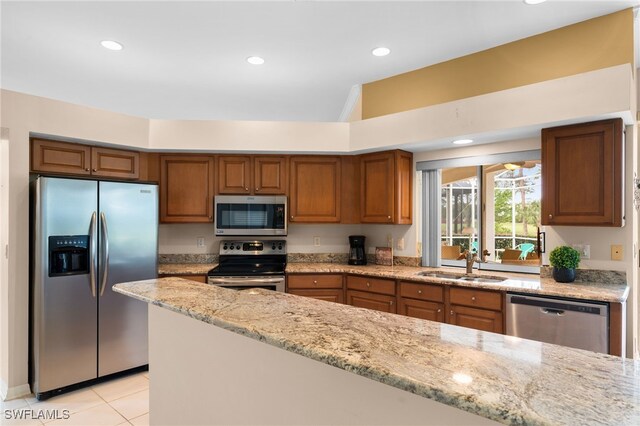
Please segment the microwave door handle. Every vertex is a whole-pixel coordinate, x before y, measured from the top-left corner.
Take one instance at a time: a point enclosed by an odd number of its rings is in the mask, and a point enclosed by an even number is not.
[[[97,216],[96,212],[94,211],[91,217],[90,227],[89,231],[90,257],[90,279],[91,293],[94,298],[96,297],[96,257],[97,247],[95,231],[96,226]]]
[[[107,281],[108,277],[109,265],[109,244],[107,224],[106,216],[103,211],[100,216],[101,220],[102,227],[102,233],[104,244],[104,254],[103,271],[102,275],[99,295],[103,296]]]
[[[259,284],[268,283],[275,283],[282,282],[283,278],[246,278],[242,277],[232,278],[217,278],[209,277],[209,283],[215,284],[216,283],[247,283],[245,284],[254,283],[261,283]]]

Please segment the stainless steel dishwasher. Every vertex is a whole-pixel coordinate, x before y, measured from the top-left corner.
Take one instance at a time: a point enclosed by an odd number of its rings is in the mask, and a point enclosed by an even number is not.
[[[507,293],[506,318],[506,334],[533,340],[561,345],[603,353],[609,353],[609,305],[604,302],[587,302],[526,295]]]

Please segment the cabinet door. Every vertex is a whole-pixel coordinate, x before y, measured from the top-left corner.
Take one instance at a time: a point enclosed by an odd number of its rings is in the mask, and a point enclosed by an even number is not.
[[[247,156],[218,156],[218,193],[223,194],[250,194],[252,189],[251,174],[251,157]]]
[[[485,331],[499,333],[503,333],[503,319],[501,312],[455,305],[451,305],[450,309],[448,322],[455,325]]]
[[[622,226],[623,147],[621,119],[615,119],[546,129],[542,129],[542,209],[541,220],[543,225]]]
[[[361,221],[364,223],[393,223],[395,219],[394,210],[394,156],[393,152],[387,152],[383,153],[370,154],[361,156]]]
[[[289,293],[301,296],[308,297],[320,300],[328,301],[338,303],[344,303],[344,293],[342,290],[332,289],[323,289],[319,290],[307,289],[294,289],[289,291]]]
[[[391,313],[396,313],[395,297],[382,294],[378,294],[351,290],[347,290],[347,304],[358,307],[371,309]]]
[[[362,155],[360,160],[361,168],[361,223],[382,223],[411,224],[413,209],[413,158],[411,153],[399,150],[387,152]]]
[[[89,146],[36,139],[32,139],[31,144],[31,171],[44,172],[61,173],[81,175],[90,175],[91,149]]]
[[[290,221],[295,222],[316,222],[333,223],[340,222],[340,203],[341,165],[339,157],[327,156],[302,156],[290,158]]]
[[[276,156],[254,156],[254,194],[277,195],[282,195],[286,194],[287,186],[287,164],[286,157]]]
[[[92,175],[103,177],[111,177],[127,179],[138,179],[140,174],[140,157],[138,152],[132,151],[104,148],[102,147],[91,147],[91,167]]]
[[[399,300],[398,309],[399,314],[416,318],[440,322],[444,322],[444,303],[436,303],[432,302],[401,297]]]
[[[161,164],[160,195],[160,221],[166,223],[186,223],[213,222],[214,168],[214,161],[212,157],[206,156],[161,156],[160,160]]]

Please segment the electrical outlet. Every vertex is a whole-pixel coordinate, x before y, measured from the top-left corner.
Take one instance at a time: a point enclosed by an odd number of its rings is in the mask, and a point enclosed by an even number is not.
[[[320,237],[318,236],[314,236],[313,238],[313,242],[314,246],[320,246]]]
[[[611,260],[615,260],[622,261],[624,256],[623,253],[623,246],[621,245],[611,245]]]
[[[399,250],[404,250],[405,246],[405,242],[404,238],[401,238],[397,240],[396,247]]]
[[[571,246],[580,253],[580,258],[583,259],[590,259],[590,245],[588,244],[572,244]]]
[[[205,238],[203,237],[197,237],[196,240],[196,246],[200,248],[205,247]]]

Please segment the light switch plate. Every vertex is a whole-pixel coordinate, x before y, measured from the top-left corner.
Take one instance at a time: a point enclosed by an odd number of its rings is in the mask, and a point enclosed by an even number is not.
[[[204,247],[205,247],[205,238],[203,237],[197,237],[196,241],[197,243],[197,247],[201,248]]]
[[[622,261],[623,259],[623,246],[621,245],[611,245],[611,260],[615,260]]]

